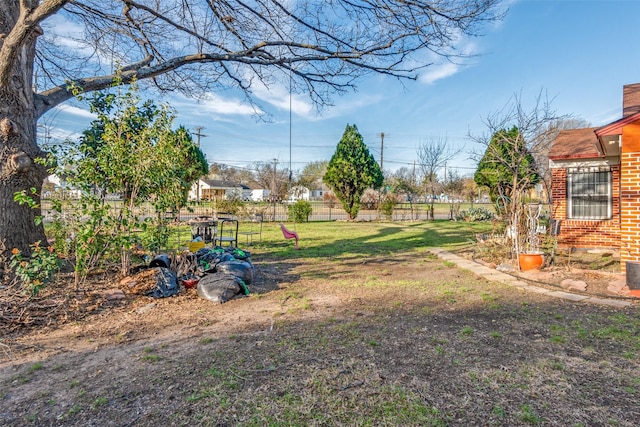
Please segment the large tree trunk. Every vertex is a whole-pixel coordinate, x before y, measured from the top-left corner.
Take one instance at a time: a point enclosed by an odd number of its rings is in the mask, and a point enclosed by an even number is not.
[[[45,239],[43,226],[34,224],[36,216],[40,215],[40,209],[14,203],[14,193],[24,190],[31,195],[31,188],[36,188],[36,194],[31,197],[39,204],[42,184],[47,175],[46,168],[35,160],[45,155],[36,143],[36,125],[37,119],[32,84],[35,49],[35,33],[26,40],[17,54],[17,58],[6,80],[0,83],[0,266],[5,265],[12,249],[16,248],[29,255],[29,245]],[[6,33],[7,27],[11,28],[17,17],[16,4],[9,2],[0,8],[0,32]]]

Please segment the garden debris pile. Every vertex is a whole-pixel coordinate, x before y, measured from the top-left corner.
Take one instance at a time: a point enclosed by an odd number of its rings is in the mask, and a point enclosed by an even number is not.
[[[207,247],[199,249],[196,253],[186,252],[179,254],[162,254],[155,257],[149,264],[148,268],[122,280],[120,284],[122,291],[128,294],[151,296],[155,298],[163,298],[178,294],[181,290],[181,284],[184,290],[197,282],[197,292],[201,297],[215,302],[222,303],[241,295],[248,295],[250,291],[248,287],[253,282],[254,268],[250,258],[250,253],[241,249],[233,247]]]

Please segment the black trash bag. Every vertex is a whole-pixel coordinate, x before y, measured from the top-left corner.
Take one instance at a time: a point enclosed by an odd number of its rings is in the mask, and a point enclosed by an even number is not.
[[[207,274],[197,283],[197,292],[201,297],[214,302],[223,303],[228,301],[240,295],[248,295],[249,292],[242,279],[230,274],[217,274]]]
[[[206,256],[214,254],[221,254],[226,252],[224,248],[216,247],[206,247],[199,249],[196,253],[196,255],[199,259]]]
[[[171,261],[168,255],[166,254],[159,254],[153,258],[149,264],[149,267],[158,267],[171,268]]]
[[[170,269],[162,267],[158,267],[156,273],[156,286],[147,295],[157,298],[164,298],[179,294],[179,289],[177,275]]]
[[[216,272],[221,273],[233,274],[234,276],[238,277],[243,280],[246,285],[250,285],[253,281],[254,271],[253,265],[249,262],[245,261],[234,260],[232,261],[227,261],[218,263],[216,267]]]
[[[205,272],[211,272],[215,271],[215,268],[218,263],[226,261],[234,260],[233,256],[225,251],[223,248],[204,248],[195,253],[198,261],[198,265],[202,267]]]

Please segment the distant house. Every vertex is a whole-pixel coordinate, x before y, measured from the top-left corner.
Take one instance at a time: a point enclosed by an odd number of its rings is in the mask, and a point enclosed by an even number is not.
[[[620,250],[622,271],[625,271],[625,261],[640,261],[640,83],[623,86],[623,118],[601,127],[567,130],[559,132],[548,154],[552,176],[552,218],[560,223],[558,245],[565,247],[588,248],[614,248]]]
[[[53,174],[44,179],[43,185],[43,189],[47,189],[46,190],[43,195],[45,199],[50,197],[57,192],[63,198],[75,199],[79,199],[82,195],[82,191],[71,186],[67,183],[65,179],[55,174]]]
[[[310,188],[309,197],[310,200],[322,200],[325,193],[330,192],[331,190],[327,185],[320,181],[320,182],[316,183],[316,187]]]
[[[292,187],[289,193],[289,201],[307,200],[307,202],[310,198],[310,191],[308,188],[298,185],[300,186],[296,186]]]
[[[225,199],[238,198],[242,200],[247,200],[251,198],[251,189],[243,184],[219,180],[200,179],[195,183],[193,184],[188,194],[188,199],[192,201],[204,200]]]
[[[250,200],[259,202],[268,200],[270,192],[269,190],[265,189],[252,189],[251,192]]]

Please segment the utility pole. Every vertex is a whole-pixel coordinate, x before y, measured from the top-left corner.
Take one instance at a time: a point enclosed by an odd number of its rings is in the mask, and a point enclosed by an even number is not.
[[[207,137],[207,135],[201,133],[201,131],[205,128],[202,126],[198,126],[194,128],[196,132],[192,132],[193,134],[197,136],[197,146],[200,147],[200,138],[203,137]]]
[[[291,70],[289,70],[289,192],[291,191],[292,177],[292,79]]]
[[[384,145],[384,141],[385,133],[381,132],[379,135],[381,139],[380,158],[380,169],[383,174],[383,159]],[[383,190],[381,187],[378,191],[378,212],[380,212],[379,209],[382,199],[382,194]]]
[[[197,136],[197,145],[200,149],[200,138],[202,137],[206,137],[207,135],[201,133],[201,131],[205,128],[202,126],[199,126],[195,127],[195,132],[191,132]],[[198,180],[196,184],[196,200],[199,205],[200,202],[200,187],[199,183],[200,179],[199,177]]]
[[[445,161],[444,166],[444,183],[446,186],[447,180],[447,164]]]
[[[381,140],[380,159],[380,169],[383,170],[383,159],[384,145],[384,141],[385,133],[383,132],[380,133]]]
[[[272,186],[273,192],[272,196],[273,206],[273,217],[275,222],[276,220],[276,177],[277,159],[273,158],[273,173]]]

